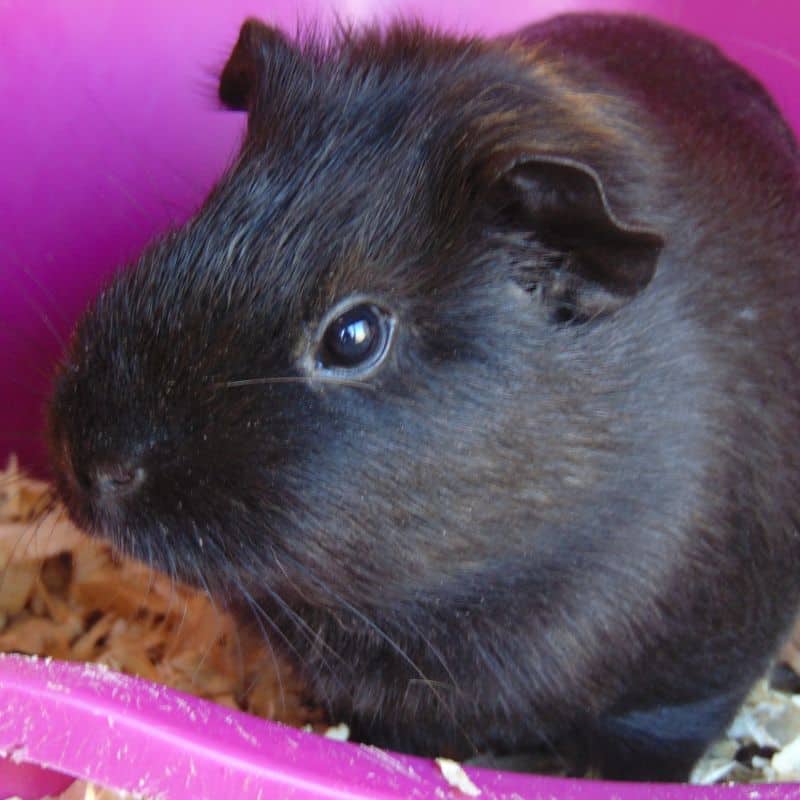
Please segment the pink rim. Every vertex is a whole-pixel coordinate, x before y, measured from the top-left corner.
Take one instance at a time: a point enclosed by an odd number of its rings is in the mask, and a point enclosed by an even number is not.
[[[289,797],[301,800],[405,800],[409,798],[464,799],[464,793],[448,784],[433,761],[393,754],[370,747],[340,742],[260,720],[139,679],[125,676],[94,665],[75,664],[21,656],[0,656],[0,752],[11,758],[143,796],[177,800],[259,799]],[[467,772],[485,800],[530,800],[547,798],[596,800],[600,798],[674,800],[757,800],[800,798],[800,785],[718,787],[624,784],[558,779],[469,768]]]

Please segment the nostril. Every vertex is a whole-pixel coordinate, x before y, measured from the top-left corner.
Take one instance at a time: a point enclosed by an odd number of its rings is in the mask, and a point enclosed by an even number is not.
[[[118,496],[135,491],[144,482],[145,472],[143,468],[139,466],[132,467],[117,465],[96,469],[94,483],[97,490],[101,496]]]

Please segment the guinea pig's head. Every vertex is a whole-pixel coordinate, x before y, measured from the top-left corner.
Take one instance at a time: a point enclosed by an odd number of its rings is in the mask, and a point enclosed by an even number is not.
[[[102,292],[79,323],[58,375],[48,417],[58,490],[77,523],[178,577],[223,591],[267,586],[317,602],[376,607],[464,585],[462,576],[530,549],[529,530],[573,499],[579,477],[590,492],[591,453],[599,441],[579,363],[582,341],[626,310],[652,277],[661,244],[657,236],[633,222],[646,166],[630,111],[616,99],[575,89],[555,61],[517,48],[449,38],[409,26],[341,35],[334,43],[297,45],[260,23],[248,21],[222,74],[219,95],[226,106],[247,112],[248,126],[241,153],[193,220],[155,244]]]

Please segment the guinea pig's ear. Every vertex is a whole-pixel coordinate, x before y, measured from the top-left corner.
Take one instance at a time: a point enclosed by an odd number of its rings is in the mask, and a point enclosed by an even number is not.
[[[261,94],[269,77],[270,66],[276,62],[293,60],[297,57],[294,49],[281,32],[252,17],[243,23],[238,39],[221,74],[218,90],[219,98],[226,107],[233,110],[251,110],[256,100]]]
[[[533,232],[542,243],[564,255],[541,287],[557,319],[584,320],[615,311],[633,298],[647,286],[654,275],[663,240],[651,230],[626,223],[617,216],[611,207],[600,176],[592,167],[571,158],[548,155],[528,155],[513,162],[502,174],[505,201],[516,225]]]

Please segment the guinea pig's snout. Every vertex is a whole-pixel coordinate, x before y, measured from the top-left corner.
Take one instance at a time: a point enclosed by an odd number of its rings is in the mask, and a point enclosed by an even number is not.
[[[60,456],[55,462],[59,488],[63,498],[79,522],[86,523],[99,518],[109,519],[109,513],[114,519],[122,510],[123,502],[135,499],[147,480],[147,471],[140,459],[94,458],[85,452],[73,453],[66,442],[62,441]]]
[[[90,475],[91,489],[93,494],[103,501],[114,501],[119,498],[133,494],[141,487],[145,480],[146,474],[143,466],[128,464],[113,464],[100,466],[92,470]]]

